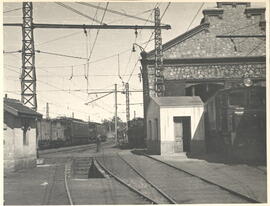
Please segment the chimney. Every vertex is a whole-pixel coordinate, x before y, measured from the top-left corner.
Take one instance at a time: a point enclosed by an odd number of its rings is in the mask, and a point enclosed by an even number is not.
[[[5,93],[5,99],[9,98],[8,97],[7,93],[6,95]]]

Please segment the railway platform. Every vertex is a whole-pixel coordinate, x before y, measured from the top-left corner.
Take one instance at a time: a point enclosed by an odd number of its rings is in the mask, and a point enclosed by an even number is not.
[[[176,154],[172,155],[163,156],[157,155],[146,155],[151,158],[162,162],[173,167],[199,177],[206,180],[214,183],[228,189],[244,195],[251,198],[263,203],[267,202],[267,173],[266,166],[258,166],[243,164],[224,164],[221,156],[210,155],[195,159],[196,158],[189,158],[184,155],[179,155]]]

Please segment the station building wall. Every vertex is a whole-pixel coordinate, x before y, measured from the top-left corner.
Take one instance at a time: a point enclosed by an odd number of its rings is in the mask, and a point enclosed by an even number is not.
[[[4,137],[4,172],[12,172],[18,170],[18,169],[35,167],[36,163],[36,126],[35,119],[26,119],[29,121],[29,125],[28,129],[25,134],[25,141],[24,138],[24,133],[22,128],[23,126],[23,122],[25,119],[21,117],[17,117],[9,113],[5,112],[4,115],[4,133],[3,131]]]

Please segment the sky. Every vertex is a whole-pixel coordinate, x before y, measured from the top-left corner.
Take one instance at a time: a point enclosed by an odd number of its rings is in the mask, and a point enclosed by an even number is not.
[[[147,51],[154,49],[154,40],[150,41],[148,45],[144,44],[151,38],[152,30],[139,30],[136,38],[134,30],[88,30],[86,36],[83,29],[34,29],[34,48],[41,51],[85,58],[92,52],[90,60],[88,78],[88,90],[86,77],[88,69],[85,65],[87,60],[40,53],[36,53],[36,64],[38,112],[46,116],[46,103],[49,103],[49,111],[50,117],[65,116],[71,117],[73,112],[75,118],[100,122],[104,119],[111,119],[114,115],[114,105],[115,98],[113,93],[107,96],[87,105],[84,104],[106,94],[88,94],[88,93],[113,91],[116,83],[119,91],[124,91],[123,83],[129,82],[130,91],[137,91],[130,93],[130,113],[131,119],[135,117],[143,117],[143,106],[142,83],[138,75],[140,71],[140,49],[136,46],[136,52],[132,52],[132,46],[135,42]],[[216,2],[195,2],[191,3],[177,2],[163,2],[158,4],[162,16],[163,12],[162,23],[171,25],[172,30],[162,30],[162,43],[166,42],[197,26],[203,17],[202,9],[216,7]],[[97,24],[99,24],[87,18],[79,15],[53,2],[33,2],[33,23]],[[3,54],[3,76],[4,80],[3,95],[7,93],[9,98],[21,99],[20,94],[21,53],[15,53]],[[157,3],[135,2],[109,2],[108,9],[114,10],[154,21],[153,9]],[[22,32],[20,27],[3,27],[4,52],[22,50]],[[3,23],[22,23],[22,3],[4,2],[3,7]],[[114,14],[107,11],[104,16],[103,23],[122,25],[153,25],[153,23]],[[91,17],[95,17],[100,22],[105,11],[72,2],[63,3]],[[118,116],[126,122],[126,101],[125,94],[118,93]],[[106,7],[107,2],[90,2],[97,6]],[[256,3],[250,4],[257,7],[263,5]]]

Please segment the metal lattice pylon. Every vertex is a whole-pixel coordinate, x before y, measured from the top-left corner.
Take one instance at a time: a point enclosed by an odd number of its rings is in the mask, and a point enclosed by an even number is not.
[[[159,8],[155,8],[155,95],[158,96],[164,96],[164,86],[163,67],[163,60],[162,41],[161,35],[160,20],[160,12]]]
[[[23,2],[23,15],[22,38],[23,43],[22,50],[22,62],[21,85],[21,100],[23,104],[32,108],[32,109],[37,110],[36,87],[36,82],[35,59],[35,51],[34,47],[33,28],[33,11],[32,2]]]

